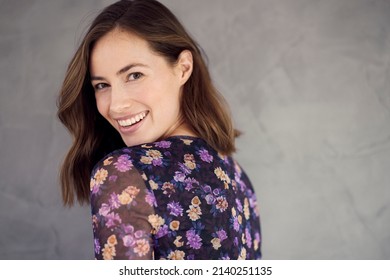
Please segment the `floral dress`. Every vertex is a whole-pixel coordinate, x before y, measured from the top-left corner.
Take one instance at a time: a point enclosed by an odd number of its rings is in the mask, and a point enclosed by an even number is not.
[[[105,157],[93,168],[91,179],[91,200],[95,255],[97,259],[261,259],[261,236],[259,215],[255,193],[248,177],[233,158],[221,155],[200,138],[185,136],[173,136],[162,141],[116,150]]]

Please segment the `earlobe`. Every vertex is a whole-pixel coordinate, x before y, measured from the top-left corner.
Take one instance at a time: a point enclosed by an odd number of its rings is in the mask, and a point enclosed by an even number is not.
[[[190,77],[192,73],[193,65],[193,57],[191,51],[187,50],[183,50],[179,56],[177,65],[179,66],[180,74],[181,75],[180,77],[182,81],[182,84],[184,84]]]

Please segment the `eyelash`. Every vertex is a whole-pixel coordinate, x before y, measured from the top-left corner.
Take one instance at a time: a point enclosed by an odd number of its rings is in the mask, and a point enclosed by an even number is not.
[[[95,85],[94,86],[95,91],[103,90],[104,88],[108,87],[108,84],[104,83],[99,83]]]
[[[144,76],[144,74],[140,72],[132,72],[134,73],[130,73],[127,77],[127,81],[134,81],[138,80]],[[95,85],[94,88],[96,91],[101,90],[102,90],[110,85],[106,84],[108,83],[99,83]],[[130,78],[133,77],[132,79]]]
[[[127,77],[127,81],[128,79],[129,81],[131,76],[135,76],[135,75],[139,77],[137,78],[131,79],[133,80],[137,80],[143,77],[143,74],[140,72],[132,72],[134,73],[130,73]]]

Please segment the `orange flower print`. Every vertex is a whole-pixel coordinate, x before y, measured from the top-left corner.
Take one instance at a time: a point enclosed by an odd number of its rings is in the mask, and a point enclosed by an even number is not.
[[[254,242],[254,250],[258,250],[259,246],[259,240],[255,239]]]
[[[196,164],[195,162],[194,155],[192,154],[185,154],[184,157],[185,166],[189,169],[192,170],[196,168]]]
[[[193,206],[199,206],[201,204],[200,200],[198,196],[196,196],[192,198],[191,203]]]
[[[136,245],[133,251],[141,257],[145,255],[149,252],[150,248],[149,242],[145,239],[140,239],[136,241]]]
[[[129,194],[132,198],[135,198],[138,194],[140,191],[141,190],[136,187],[132,186],[128,186],[124,191]]]
[[[220,212],[224,212],[227,208],[228,207],[228,203],[224,197],[221,196],[216,199],[216,207]]]
[[[133,200],[133,199],[127,192],[123,191],[119,196],[118,194],[118,199],[121,205],[125,205],[130,204]]]
[[[156,231],[165,223],[165,220],[163,218],[156,214],[153,214],[148,216],[148,220],[149,222]]]
[[[236,217],[236,210],[233,206],[231,209],[232,216],[235,217]]]
[[[103,165],[106,166],[111,164],[112,162],[113,157],[111,156],[109,157],[103,161]]]
[[[103,249],[102,250],[102,255],[104,260],[112,260],[116,255],[116,250],[114,246],[110,246],[107,244],[105,244]]]
[[[175,220],[173,220],[170,224],[170,229],[176,231],[179,229],[180,223],[179,221]]]
[[[246,251],[245,247],[242,247],[240,254],[238,258],[238,260],[245,260],[246,258]]]
[[[160,151],[156,150],[148,150],[146,153],[147,156],[152,158],[155,159],[162,158],[162,155]]]
[[[96,186],[97,188],[96,180],[92,178],[90,181],[90,190],[93,191]]]
[[[192,145],[190,144],[194,141],[193,140],[185,139],[181,139],[185,145]]]
[[[196,163],[192,161],[185,161],[184,165],[188,168],[188,169],[193,170],[196,168]]]
[[[222,169],[223,168],[219,167],[215,169],[214,172],[218,179],[220,179],[220,180],[225,182],[229,184],[231,182],[229,177],[227,175]]]
[[[158,188],[158,184],[153,181],[154,180],[149,180],[149,184],[152,189],[153,190],[157,190]]]
[[[217,250],[221,247],[220,239],[218,238],[213,238],[211,241],[212,244],[214,249]]]
[[[174,193],[175,193],[175,187],[172,183],[168,182],[165,182],[162,187],[163,193],[169,197]]]
[[[198,207],[191,205],[190,205],[188,210],[185,212],[188,213],[188,217],[193,221],[195,221],[199,219],[202,214],[201,209]]]
[[[108,174],[107,170],[103,169],[105,168],[100,168],[95,174],[94,178],[97,184],[103,184],[106,179]]]
[[[184,244],[183,240],[182,242],[181,239],[182,241],[182,236],[176,236],[176,239],[174,241],[174,245],[179,248],[183,246]]]
[[[194,161],[194,155],[192,154],[185,154],[184,157],[184,161]]]
[[[180,250],[176,250],[172,252],[167,256],[167,259],[172,260],[184,260],[185,254],[186,253]]]
[[[148,149],[154,147],[152,146],[147,144],[143,144],[142,147],[143,148],[144,148]]]
[[[245,198],[244,203],[244,215],[246,220],[249,220],[250,216],[249,203],[247,198]]]
[[[255,192],[246,175],[230,156],[220,154],[203,139],[189,136],[173,136],[161,141],[141,146],[127,147],[114,151],[96,164],[90,179],[92,214],[93,246],[96,259],[114,260],[119,258],[140,259],[163,259],[172,260],[195,259],[261,259],[261,236]],[[158,245],[158,251],[154,252],[154,244]],[[222,218],[223,221],[213,222]]]
[[[140,163],[147,164],[151,164],[153,159],[152,157],[146,156],[142,156],[140,160],[142,162]]]
[[[114,234],[110,236],[109,236],[107,240],[107,244],[112,247],[118,244],[117,240],[115,235]]]

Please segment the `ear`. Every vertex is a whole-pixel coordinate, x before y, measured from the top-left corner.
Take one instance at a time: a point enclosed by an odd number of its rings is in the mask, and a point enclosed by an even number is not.
[[[193,57],[191,51],[187,50],[183,50],[180,54],[177,61],[176,66],[181,84],[182,85],[184,85],[190,77],[192,73],[193,67]]]

